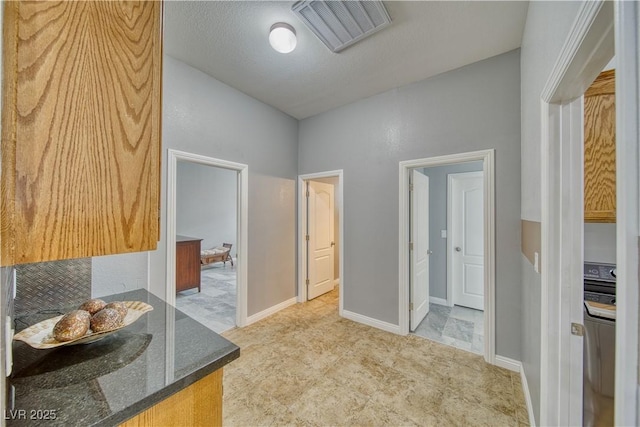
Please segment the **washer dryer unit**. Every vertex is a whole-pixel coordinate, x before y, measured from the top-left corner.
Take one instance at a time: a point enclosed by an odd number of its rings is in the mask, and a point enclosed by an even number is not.
[[[614,417],[615,359],[616,277],[616,265],[599,263],[584,263],[584,323],[585,327],[584,346],[584,354],[583,425],[588,426],[613,425]]]

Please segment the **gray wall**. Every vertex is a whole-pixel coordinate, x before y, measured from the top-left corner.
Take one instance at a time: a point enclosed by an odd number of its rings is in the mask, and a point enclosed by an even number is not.
[[[94,298],[128,291],[143,288],[148,288],[148,252],[137,252],[96,257],[92,257],[91,294]]]
[[[521,202],[523,219],[540,222],[541,211],[540,161],[541,157],[541,98],[542,91],[582,2],[578,1],[533,1],[529,5],[521,50],[521,70],[522,146],[521,150],[522,180]]]
[[[585,223],[584,230],[584,261],[602,262],[616,264],[616,224],[600,223]]]
[[[522,207],[521,218],[530,221],[541,222],[540,152],[541,130],[540,97],[551,70],[580,7],[582,2],[557,2],[530,2],[521,50],[521,94],[522,136],[521,140],[522,188]],[[522,361],[532,399],[536,424],[539,424],[540,406],[540,352],[541,278],[534,270],[532,264],[523,256],[521,260],[523,289],[522,294]]]
[[[201,248],[209,248],[220,246],[224,243],[232,243],[231,255],[235,257],[237,249],[236,241],[237,229],[237,200],[238,172],[226,169],[189,162],[179,161],[177,165],[176,208],[176,231],[178,235],[202,238]]]
[[[441,230],[447,230],[447,218],[448,196],[447,192],[448,182],[448,174],[484,170],[482,161],[455,165],[441,166],[423,169],[423,173],[429,177],[429,245],[432,252],[429,261],[429,290],[430,296],[443,299],[447,299],[447,239],[441,237]]]
[[[163,68],[163,140],[161,189],[161,239],[157,250],[150,253],[150,279],[149,290],[161,298],[165,298],[166,256],[166,213],[167,149],[173,149],[246,164],[249,168],[248,315],[254,314],[295,296],[295,181],[297,174],[297,149],[298,123],[295,119],[232,88],[173,58],[165,56]]]
[[[492,148],[496,148],[496,172],[497,276],[496,280],[497,354],[520,360],[521,348],[520,224],[520,58],[517,50],[365,99],[302,121],[299,126],[299,172],[303,174],[336,169],[344,169],[344,255],[345,261],[343,283],[344,309],[393,324],[398,324],[398,260],[397,255],[398,233],[398,161]]]

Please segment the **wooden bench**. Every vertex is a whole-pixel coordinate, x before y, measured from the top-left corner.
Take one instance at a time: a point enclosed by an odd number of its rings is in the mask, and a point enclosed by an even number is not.
[[[223,243],[223,247],[218,247],[201,251],[201,265],[204,265],[216,262],[223,262],[226,266],[226,261],[230,261],[230,262],[233,267],[234,263],[230,253],[232,244],[227,243]]]

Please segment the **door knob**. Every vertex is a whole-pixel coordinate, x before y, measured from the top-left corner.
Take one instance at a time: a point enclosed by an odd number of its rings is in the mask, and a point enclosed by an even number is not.
[[[428,249],[430,250],[427,250],[427,254],[430,255],[433,253],[432,250]]]
[[[455,251],[458,252],[462,251],[461,250],[461,248],[459,247],[455,247]]]
[[[331,244],[332,247],[335,246],[335,242],[332,241]]]

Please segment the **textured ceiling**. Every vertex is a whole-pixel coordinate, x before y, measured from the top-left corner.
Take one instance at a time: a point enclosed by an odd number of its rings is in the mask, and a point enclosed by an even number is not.
[[[291,11],[292,2],[256,1],[197,1],[193,2],[167,1],[165,5],[164,52],[235,88],[296,118],[301,119],[416,81],[515,49],[520,47],[528,6],[528,2],[443,1],[384,1],[393,22],[389,27],[339,53],[333,53],[303,25]],[[294,26],[298,35],[298,45],[291,54],[276,53],[268,43],[268,30],[274,22],[285,22]]]

